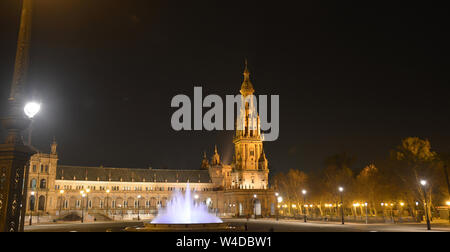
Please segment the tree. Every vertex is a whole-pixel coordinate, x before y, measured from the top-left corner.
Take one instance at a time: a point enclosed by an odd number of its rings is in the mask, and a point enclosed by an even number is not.
[[[379,171],[377,167],[372,163],[368,165],[357,175],[355,184],[356,198],[363,202],[367,202],[371,214],[376,215],[377,213],[375,206],[378,206],[380,199],[379,197],[381,193],[381,180]]]
[[[283,197],[289,204],[289,210],[294,202],[298,207],[302,206],[301,202],[302,202],[303,198],[302,194],[302,190],[307,188],[307,175],[303,172],[299,170],[295,169],[291,169],[286,173],[277,173],[274,177],[274,184],[276,185],[276,189]]]
[[[392,159],[396,161],[394,168],[394,171],[403,187],[407,193],[408,200],[414,202],[415,199],[418,199],[428,206],[430,215],[431,213],[431,208],[433,186],[433,182],[439,180],[437,171],[438,163],[437,154],[431,150],[431,145],[429,141],[421,139],[417,137],[409,137],[402,140],[401,145],[391,152]],[[420,182],[423,179],[427,180],[426,193],[423,189]],[[425,202],[425,192],[427,197],[427,202]]]

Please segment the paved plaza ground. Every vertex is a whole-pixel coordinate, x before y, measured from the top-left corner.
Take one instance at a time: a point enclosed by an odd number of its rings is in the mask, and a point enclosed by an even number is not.
[[[432,231],[427,231],[426,224],[422,223],[394,224],[374,224],[348,223],[342,224],[338,222],[331,222],[309,221],[306,223],[300,220],[285,220],[265,219],[224,219],[224,221],[234,226],[246,226],[247,232],[336,232],[450,232],[450,225],[445,223],[432,224]],[[130,221],[128,222],[101,222],[79,223],[78,222],[66,223],[37,224],[25,227],[25,232],[107,232],[121,232],[125,227],[134,226],[139,226],[143,225],[143,221]]]

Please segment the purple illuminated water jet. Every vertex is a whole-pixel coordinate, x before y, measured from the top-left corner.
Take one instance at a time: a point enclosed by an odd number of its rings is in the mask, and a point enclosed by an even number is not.
[[[209,213],[206,205],[202,203],[195,203],[191,196],[191,191],[189,185],[187,185],[184,195],[179,191],[176,191],[173,195],[172,199],[168,202],[166,207],[160,211],[155,219],[152,220],[151,224],[185,224],[208,223],[222,223],[221,219],[214,215]]]

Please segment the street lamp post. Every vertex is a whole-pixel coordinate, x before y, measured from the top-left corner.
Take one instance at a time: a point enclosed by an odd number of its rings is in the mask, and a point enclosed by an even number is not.
[[[450,223],[450,201],[447,201],[446,203],[448,211],[448,215],[449,221]]]
[[[199,195],[197,194],[194,195],[195,203],[194,201],[195,205],[199,205],[198,204]]]
[[[60,192],[60,204],[59,215],[61,219],[62,206],[63,204],[63,197],[62,199],[64,192],[64,190],[60,190],[59,194]]]
[[[35,192],[33,190],[31,193],[31,197],[32,195],[34,198],[34,202],[31,203],[33,203],[32,207],[30,203],[31,212],[30,210],[30,217],[29,224],[31,227],[32,223],[33,212],[35,208],[36,197],[35,199],[34,194],[35,196]]]
[[[257,195],[255,194],[253,195],[254,201],[253,199],[254,203],[253,205],[254,209],[254,219],[258,218],[256,216],[256,203]]]
[[[427,181],[425,180],[421,180],[420,183],[421,184],[424,196],[424,200],[425,200],[424,204],[425,212],[426,216],[427,230],[431,230],[431,225],[429,217],[428,209],[427,194],[426,189]]]
[[[341,207],[341,219],[343,226],[344,224],[344,210],[343,197],[343,193],[344,189],[343,187],[339,187],[338,189],[340,193]]]
[[[106,216],[109,217],[109,213],[108,215],[109,210],[109,206],[108,203],[110,202],[108,202],[110,190],[108,188],[106,191]]]
[[[281,204],[283,200],[284,199],[280,196],[277,197],[278,206],[277,204],[277,222],[279,218],[279,204]],[[278,195],[278,193],[276,194]]]
[[[81,208],[82,215],[81,218],[81,223],[85,222],[84,221],[84,201],[83,203],[85,196],[86,198],[86,195],[84,191],[80,191],[81,197],[81,206],[80,204]]]
[[[307,205],[306,204],[306,195],[307,191],[306,190],[302,190],[303,198],[303,206]],[[307,220],[307,215],[305,207],[302,208],[304,212],[304,221],[306,224]]]
[[[138,217],[138,221],[140,221],[140,203],[141,195],[138,195],[137,198],[138,198],[137,205]]]
[[[402,223],[402,215],[404,203],[402,202],[400,202],[400,209],[399,218],[399,222]]]
[[[28,145],[30,145],[31,147],[32,137],[32,131],[33,119],[36,114],[40,111],[41,106],[39,103],[35,102],[29,102],[25,105],[24,110],[24,112],[26,115],[30,120],[30,125],[28,129]]]
[[[368,224],[368,203],[366,202],[364,203],[365,207],[366,219],[366,224]]]

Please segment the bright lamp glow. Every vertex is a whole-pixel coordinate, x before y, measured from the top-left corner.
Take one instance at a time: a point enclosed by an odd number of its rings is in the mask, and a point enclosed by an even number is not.
[[[279,204],[280,203],[283,201],[283,200],[281,196],[280,195],[277,199]]]
[[[344,188],[343,187],[339,187],[339,191],[342,192],[343,192]]]
[[[30,102],[26,104],[24,108],[24,111],[27,117],[32,118],[37,114],[40,110],[41,105],[38,103],[34,102]]]
[[[427,181],[425,180],[421,180],[420,183],[423,187],[424,186],[427,184]]]
[[[302,194],[306,195],[305,194],[308,192],[306,190],[302,190]]]

